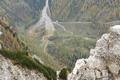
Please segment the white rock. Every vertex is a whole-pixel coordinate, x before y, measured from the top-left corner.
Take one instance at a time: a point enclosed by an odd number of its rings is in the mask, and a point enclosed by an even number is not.
[[[0,36],[4,33],[0,31]]]
[[[120,66],[119,65],[115,63],[111,63],[110,65],[109,63],[109,69],[112,73],[116,75],[119,74]]]
[[[120,25],[116,25],[112,27],[111,27],[110,31],[111,29],[111,31],[116,33],[119,34],[120,34]]]
[[[102,76],[100,71],[96,70],[95,69],[96,78],[101,78],[101,76]]]
[[[37,60],[42,64],[44,64],[44,62],[40,59],[41,58],[35,55],[33,55],[32,58]]]
[[[0,55],[0,80],[47,80],[43,75],[43,74],[33,70],[30,70],[23,68],[22,67],[13,65],[11,61],[7,59]]]
[[[77,74],[77,71],[81,68],[82,69],[86,67],[85,60],[84,59],[81,59],[77,60],[77,61],[75,65],[75,68],[73,70],[73,74]]]
[[[69,74],[68,79],[69,80],[97,80],[95,79],[104,80],[112,80],[114,77],[114,80],[120,80],[120,74],[119,76],[120,68],[120,25],[116,25],[110,28],[111,29],[109,34],[105,34],[97,41],[95,49],[91,49],[89,58],[87,59],[81,59],[77,60],[76,64],[72,72],[72,73]]]

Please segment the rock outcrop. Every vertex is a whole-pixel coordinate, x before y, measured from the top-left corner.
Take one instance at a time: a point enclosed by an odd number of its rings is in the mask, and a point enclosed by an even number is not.
[[[6,58],[1,55],[0,56],[0,80],[47,80],[43,75],[43,74],[33,70],[29,70],[21,67],[22,66],[13,65],[13,63],[11,62],[12,61]]]
[[[117,25],[110,28],[110,33],[105,34],[97,41],[95,49],[91,49],[89,58],[87,59],[81,59],[77,60],[76,65],[75,63],[75,68],[73,70],[68,76],[68,80],[120,80],[120,25]]]

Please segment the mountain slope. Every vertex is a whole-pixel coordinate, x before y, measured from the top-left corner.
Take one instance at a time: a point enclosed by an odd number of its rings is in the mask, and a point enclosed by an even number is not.
[[[51,10],[52,16],[54,20],[58,20],[63,22],[66,21],[85,21],[100,22],[109,22],[115,20],[119,20],[120,16],[119,8],[120,10],[119,3],[120,3],[119,0],[63,0],[65,1],[59,0],[53,0],[52,3]]]
[[[26,29],[24,34],[28,34],[23,37],[26,38],[27,38],[28,45],[35,49],[33,51],[37,52],[40,57],[47,54],[48,57],[52,59],[50,60],[52,63],[53,64],[57,64],[59,67],[64,66],[72,67],[72,66],[76,60],[76,59],[84,57],[88,57],[90,48],[93,48],[95,44],[95,40],[100,37],[103,33],[108,31],[109,26],[116,24],[119,24],[119,16],[117,17],[114,16],[119,15],[119,6],[117,6],[116,1],[112,1],[111,3],[107,0],[103,1],[91,0],[67,0],[61,1],[63,0],[57,0],[53,1],[49,0],[49,6],[47,3],[47,7],[45,3],[43,10],[39,11],[43,14],[40,14],[39,20],[37,22]],[[43,60],[43,61],[49,61],[45,58],[41,60]],[[51,23],[54,28],[54,30],[52,30],[51,25]],[[113,14],[114,10],[116,12]],[[41,50],[43,51],[41,55]]]
[[[119,5],[120,1],[118,0],[63,0],[49,0],[48,4],[49,8],[46,12],[53,25],[56,31],[52,32],[52,36],[48,38],[49,33],[46,29],[45,26],[46,24],[49,28],[49,22],[41,22],[44,24],[40,25],[39,24],[39,23],[42,17],[42,12],[45,6],[46,0],[1,0],[0,3],[0,15],[3,16],[7,16],[11,25],[13,25],[17,28],[19,35],[23,41],[25,43],[30,46],[32,52],[38,56],[39,56],[42,61],[52,67],[59,69],[64,66],[72,67],[72,66],[77,59],[80,58],[84,57],[88,57],[90,48],[92,48],[95,46],[95,42],[103,33],[108,31],[109,27],[113,25],[120,24],[120,7]],[[37,27],[34,31],[34,33],[30,34],[28,32],[33,30],[35,27],[37,23],[38,25]],[[44,39],[44,43],[42,42]]]
[[[57,20],[61,22],[67,22],[65,21],[74,22],[78,21],[85,22],[99,22],[104,23],[118,20],[120,19],[120,15],[119,8],[120,10],[119,3],[120,3],[119,0],[63,0],[65,1],[59,0],[49,0],[50,10],[50,15],[53,21],[55,21]],[[20,24],[21,23],[27,25],[37,21],[35,20],[38,20],[38,15],[39,17],[42,10],[45,5],[45,0],[1,0],[0,3],[0,15],[5,16],[9,16],[10,19],[12,19],[12,23]]]
[[[11,79],[15,79],[14,78],[18,80],[22,79],[19,77],[21,77],[25,80],[29,79],[26,77],[30,76],[30,78],[35,77],[32,79],[38,80],[42,80],[46,79],[51,80],[56,80],[56,71],[55,71],[49,67],[41,63],[36,57],[32,56],[30,51],[27,45],[26,45],[19,39],[17,34],[12,26],[11,27],[5,18],[1,18],[0,21],[0,30],[1,34],[0,39],[0,47],[1,45],[0,53],[0,57],[1,57],[0,59],[1,63],[0,61],[1,66],[0,67],[1,67],[0,72],[2,72],[5,74],[0,74],[1,77],[0,78],[3,80],[6,78],[7,80]],[[17,74],[15,76],[15,73],[19,73]],[[34,75],[32,77],[32,74],[36,74]],[[19,71],[14,71],[17,70]],[[5,72],[7,71],[8,73]],[[18,75],[19,74],[21,75]]]

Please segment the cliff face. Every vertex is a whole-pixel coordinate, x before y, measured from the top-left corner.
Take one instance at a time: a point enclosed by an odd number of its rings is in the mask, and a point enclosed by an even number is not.
[[[120,25],[115,25],[117,26],[113,26],[110,30],[110,33],[105,34],[97,41],[95,49],[91,49],[89,58],[87,59],[81,59],[77,60],[76,65],[75,63],[75,68],[73,70],[71,74],[69,74],[68,79],[69,80],[120,80],[120,53],[119,55],[120,51]]]
[[[14,63],[10,62],[12,61],[0,55],[0,80],[47,80],[43,75],[43,74],[33,70],[29,70],[21,67],[22,66],[16,66],[12,64]]]

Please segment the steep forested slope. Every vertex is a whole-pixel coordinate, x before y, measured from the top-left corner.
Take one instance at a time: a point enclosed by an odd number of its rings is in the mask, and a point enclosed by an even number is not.
[[[119,5],[120,1],[118,0],[63,0],[49,0],[50,9],[51,13],[51,17],[54,21],[58,20],[59,21],[65,22],[66,21],[84,21],[101,22],[108,22],[118,20],[120,19],[120,3]],[[6,15],[10,17],[14,21],[25,23],[27,24],[34,21],[33,19],[37,20],[40,13],[42,9],[45,4],[45,0],[1,0],[0,3],[0,15]]]

